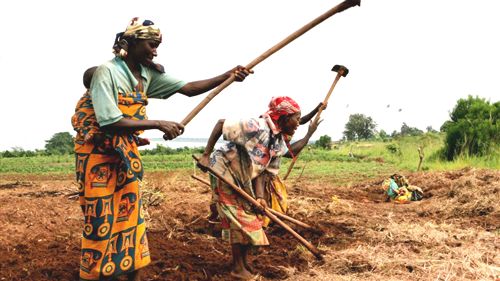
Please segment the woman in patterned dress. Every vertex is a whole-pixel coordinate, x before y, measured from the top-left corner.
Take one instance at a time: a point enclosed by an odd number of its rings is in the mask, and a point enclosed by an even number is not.
[[[310,123],[306,136],[300,140],[290,145],[289,140],[299,125],[301,114],[299,105],[292,98],[281,96],[271,99],[268,111],[259,118],[252,118],[244,120],[219,120],[213,129],[204,152],[199,162],[199,166],[202,170],[206,167],[211,167],[227,180],[239,186],[258,201],[262,207],[267,207],[262,176],[264,172],[271,173],[277,175],[279,167],[281,156],[291,157],[301,151],[317,128],[317,123]],[[248,280],[254,278],[247,261],[247,254],[251,246],[262,246],[270,244],[262,228],[263,221],[254,208],[250,204],[240,197],[227,185],[220,180],[211,175],[211,183],[218,212],[221,219],[222,233],[222,238],[230,243],[233,257],[231,275],[237,278]],[[228,143],[213,152],[214,146],[221,134]]]
[[[152,21],[134,18],[123,32],[117,34],[114,46],[115,58],[98,67],[93,74],[89,89],[79,101],[72,119],[72,124],[77,134],[75,140],[76,168],[76,177],[79,185],[80,201],[85,220],[82,241],[80,272],[80,280],[108,280],[124,274],[131,280],[140,280],[139,269],[150,263],[150,258],[140,194],[143,172],[141,157],[138,150],[141,140],[138,136],[143,130],[156,129],[162,131],[165,139],[173,139],[183,133],[183,125],[172,121],[158,120],[147,120],[146,107],[149,98],[157,98],[166,99],[177,92],[190,97],[203,93],[216,87],[234,74],[237,81],[242,81],[251,72],[245,68],[238,66],[216,77],[187,83],[165,73],[163,67],[153,62],[162,39],[160,31]]]

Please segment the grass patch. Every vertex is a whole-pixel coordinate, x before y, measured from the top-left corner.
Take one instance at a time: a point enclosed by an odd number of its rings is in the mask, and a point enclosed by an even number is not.
[[[500,169],[500,158],[497,152],[484,157],[462,157],[453,161],[440,160],[439,154],[443,147],[443,135],[437,134],[424,134],[423,136],[398,138],[387,142],[378,141],[368,142],[350,142],[337,145],[331,150],[309,147],[303,150],[289,177],[300,177],[304,174],[310,177],[331,177],[342,182],[349,181],[353,177],[370,178],[382,174],[387,175],[396,171],[401,172],[412,172],[416,171],[419,161],[418,147],[422,148],[425,156],[422,165],[422,171],[443,171],[461,169],[467,167],[472,167],[494,169]],[[74,174],[74,155],[69,155],[44,156],[0,158],[0,174]],[[191,155],[193,151],[187,150],[172,154],[164,154],[144,155],[143,159],[145,171],[169,171],[195,169]],[[283,158],[280,174],[286,173],[291,159]]]

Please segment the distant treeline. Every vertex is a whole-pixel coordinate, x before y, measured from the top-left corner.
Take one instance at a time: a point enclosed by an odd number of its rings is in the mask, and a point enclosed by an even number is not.
[[[444,136],[444,146],[439,153],[440,157],[451,161],[458,157],[483,156],[491,155],[495,156],[499,155],[500,133],[500,125],[497,121],[500,117],[500,102],[491,103],[482,98],[470,96],[466,99],[459,99],[450,114],[450,119],[441,126],[440,131]],[[425,138],[439,133],[430,126],[426,127],[426,132],[410,126],[403,122],[399,132],[395,130],[390,135],[383,130],[376,131],[377,125],[372,118],[363,114],[352,114],[346,124],[343,139],[335,144],[328,135],[321,136],[313,145],[320,148],[329,149],[336,145],[344,142],[369,141],[377,141],[390,142],[396,139],[411,136],[416,137],[421,136]],[[73,154],[73,136],[68,132],[55,133],[51,139],[46,141],[45,149],[32,151],[19,148],[14,148],[9,151],[0,152],[0,158],[62,155]],[[165,155],[191,153],[199,153],[203,152],[203,147],[195,148],[186,147],[178,148],[171,148],[157,144],[156,148],[140,150],[142,155]],[[184,141],[201,142],[207,140],[200,138],[184,139]],[[397,147],[389,145],[388,150],[397,151]]]
[[[0,152],[0,158],[28,157],[46,156],[61,155],[70,155],[74,153],[73,146],[73,142],[71,139],[71,147],[66,147],[66,149],[47,149],[25,150],[19,147],[15,147],[10,150]],[[162,145],[158,144],[155,148],[149,149],[140,150],[141,155],[168,155],[190,153],[201,153],[204,151],[204,147],[198,147],[194,148],[185,146],[185,147],[174,148],[166,147]]]

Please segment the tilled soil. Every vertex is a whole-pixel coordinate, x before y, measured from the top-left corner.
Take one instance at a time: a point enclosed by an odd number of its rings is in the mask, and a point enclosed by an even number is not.
[[[340,187],[328,178],[311,180],[305,177],[298,181],[291,180],[288,185],[291,206],[290,215],[313,226],[312,231],[289,225],[324,253],[324,260],[318,260],[280,226],[272,226],[266,230],[271,246],[253,250],[251,262],[254,271],[260,272],[264,280],[494,280],[500,278],[499,238],[500,214],[498,207],[500,188],[500,171],[490,170],[464,169],[460,171],[415,173],[406,175],[412,184],[422,187],[426,195],[422,201],[401,205],[386,201],[381,185],[383,177],[364,182],[355,182]],[[0,280],[78,280],[80,245],[83,218],[77,201],[71,194],[77,190],[71,177],[35,176],[26,175],[22,176],[0,176]],[[188,173],[150,173],[146,175],[144,198],[148,205],[149,220],[148,235],[153,263],[143,270],[143,280],[232,280],[229,275],[230,249],[220,238],[219,228],[210,229],[207,218],[210,193],[205,185],[190,178]]]

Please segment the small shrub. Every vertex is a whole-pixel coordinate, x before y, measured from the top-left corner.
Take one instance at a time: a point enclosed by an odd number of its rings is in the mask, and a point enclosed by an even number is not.
[[[315,142],[315,146],[320,148],[327,149],[331,149],[332,141],[331,137],[328,136],[328,135],[324,135],[320,137],[318,141]]]
[[[399,145],[394,143],[390,143],[385,146],[388,151],[393,154],[400,155],[401,155],[401,150]]]

